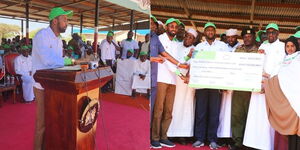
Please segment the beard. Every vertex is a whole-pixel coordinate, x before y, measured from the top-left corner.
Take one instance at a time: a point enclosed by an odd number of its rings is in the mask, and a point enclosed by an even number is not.
[[[58,27],[60,33],[64,33],[66,31],[66,27]]]
[[[67,26],[62,27],[59,21],[57,25],[58,30],[60,33],[64,33],[66,30]]]
[[[169,36],[174,37],[176,34],[176,32],[169,31],[167,32]]]

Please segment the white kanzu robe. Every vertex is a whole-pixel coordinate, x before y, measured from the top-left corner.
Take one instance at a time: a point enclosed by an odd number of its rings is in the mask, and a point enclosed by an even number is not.
[[[246,125],[243,144],[246,146],[258,149],[267,150],[274,150],[274,130],[271,126],[268,119],[266,108],[265,94],[261,94],[259,93],[253,92],[251,96]],[[278,40],[272,43],[263,43],[259,49],[264,49],[266,54],[265,57],[264,67],[264,71],[272,77],[278,73],[285,56],[285,49],[284,43]]]
[[[173,118],[167,133],[168,137],[192,137],[194,134],[194,122],[195,116],[194,118],[195,112],[195,89],[193,88],[188,87],[188,85],[184,83],[182,79],[181,78],[177,76],[176,81],[176,91],[172,114]],[[194,46],[186,47],[183,44],[183,42],[179,42],[178,45],[177,53],[175,57],[179,62],[183,63],[185,62],[184,58],[189,52],[191,48],[194,48]],[[180,69],[180,72],[184,75],[186,75],[187,71],[186,69]]]
[[[23,96],[24,100],[27,101],[31,101],[34,99],[33,86],[35,82],[31,73],[31,76],[29,72],[32,71],[32,59],[30,55],[27,57],[23,57],[25,56],[21,55],[17,57],[16,57],[14,62],[15,72],[20,75],[21,75],[22,82]]]
[[[134,71],[133,78],[132,89],[138,89],[142,91],[149,89],[150,89],[151,85],[150,84],[150,62],[151,61],[147,60],[144,62],[143,63],[140,59],[136,61],[135,60]],[[140,77],[139,74],[145,75],[145,79],[143,81]]]
[[[227,90],[222,93],[221,107],[219,117],[219,124],[217,134],[218,137],[223,138],[229,138],[232,136],[231,129],[231,109],[232,97],[233,91],[231,90]],[[240,44],[241,43],[237,43],[234,47],[232,47],[227,44],[227,48],[228,52],[234,52],[236,49]]]
[[[220,110],[219,121],[219,125],[217,133],[217,136],[223,138],[227,138],[231,137],[232,133],[231,132],[231,109],[232,97],[233,91],[231,90],[227,90],[229,91],[224,91],[222,94],[221,108]]]

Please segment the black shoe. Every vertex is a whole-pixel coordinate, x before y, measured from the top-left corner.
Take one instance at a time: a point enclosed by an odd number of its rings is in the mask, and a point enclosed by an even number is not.
[[[152,141],[151,144],[151,148],[156,149],[162,148],[162,147],[159,141]]]
[[[171,148],[176,146],[175,145],[175,144],[170,141],[167,139],[165,140],[161,140],[159,141],[162,146]]]

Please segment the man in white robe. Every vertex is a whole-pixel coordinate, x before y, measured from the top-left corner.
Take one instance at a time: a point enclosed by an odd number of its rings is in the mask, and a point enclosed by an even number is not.
[[[34,100],[34,96],[33,87],[34,83],[35,83],[32,75],[32,58],[29,54],[29,48],[26,46],[22,46],[21,49],[21,55],[15,58],[14,62],[15,72],[19,75],[21,75],[22,83],[23,97],[25,102],[30,102]]]
[[[231,110],[232,92],[234,91],[230,90],[226,90],[222,92],[222,96],[220,113],[219,118],[219,125],[217,135],[220,138],[230,138],[231,136],[231,114]],[[237,40],[237,29],[228,29],[227,31],[226,29],[227,47],[228,47],[227,51],[230,52],[234,52],[239,45],[240,45],[238,41]]]
[[[151,61],[147,60],[147,56],[148,56],[147,52],[143,51],[141,51],[140,54],[140,59],[136,61],[135,61],[133,77],[132,90],[133,88],[132,96],[135,97],[135,93],[138,92],[142,92],[146,91],[147,93],[147,98],[150,94],[150,86],[151,88],[150,81],[150,62]]]
[[[253,92],[251,96],[246,125],[244,137],[243,145],[254,148],[258,149],[267,150],[274,150],[274,129],[272,128],[268,119],[266,107],[265,94],[256,92]],[[279,27],[275,23],[270,23],[266,28],[266,32],[269,39],[263,43],[259,48],[259,52],[264,52],[265,56],[264,67],[264,72],[265,76],[269,76],[272,77],[278,74],[278,72],[283,61],[285,56],[285,48],[284,43],[279,41],[278,37],[279,31]]]
[[[178,76],[177,75],[176,84],[176,89],[172,115],[173,117],[169,128],[167,133],[168,137],[193,137],[194,133],[195,107],[195,89],[193,88],[188,87],[188,85]],[[191,49],[194,48],[193,44],[198,33],[193,29],[189,29],[186,33],[185,37],[183,42],[178,42],[178,45],[175,58],[181,63],[188,63],[186,57],[190,52]],[[187,69],[179,69],[181,73],[185,76],[187,75],[188,71]]]

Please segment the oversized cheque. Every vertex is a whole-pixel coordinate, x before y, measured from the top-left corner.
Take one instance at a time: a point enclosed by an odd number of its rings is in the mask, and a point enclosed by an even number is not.
[[[222,89],[229,90],[248,91],[252,91],[257,92],[261,90],[261,85],[263,69],[264,58],[264,54],[250,53],[236,53],[226,52],[204,51],[199,51],[194,57],[191,61],[190,74],[190,79],[189,86],[196,88]]]

